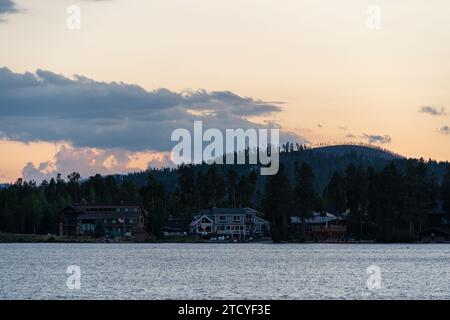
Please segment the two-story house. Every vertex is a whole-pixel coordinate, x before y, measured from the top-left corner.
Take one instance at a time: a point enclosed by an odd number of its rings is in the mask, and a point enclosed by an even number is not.
[[[73,235],[96,236],[107,236],[115,238],[121,238],[126,237],[131,238],[142,237],[145,232],[144,219],[146,212],[141,206],[135,205],[120,205],[116,206],[108,205],[92,205],[81,203],[71,205],[63,209],[60,216],[60,235]]]
[[[249,208],[213,208],[211,209],[201,210],[198,215],[195,216],[191,224],[191,232],[205,237],[218,236],[225,236],[234,239],[245,239],[251,237],[258,237],[268,235],[270,230],[270,223],[259,216],[256,210]]]

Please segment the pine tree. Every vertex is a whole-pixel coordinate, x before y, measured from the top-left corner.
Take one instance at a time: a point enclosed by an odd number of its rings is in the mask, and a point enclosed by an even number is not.
[[[444,174],[443,181],[441,187],[441,197],[443,205],[443,208],[448,215],[450,215],[450,164],[448,164],[446,169],[446,173]]]
[[[290,181],[289,180],[285,173],[284,165],[281,164],[277,174],[268,177],[265,189],[264,197],[262,203],[263,210],[266,216],[272,223],[271,229],[272,233],[272,239],[276,242],[288,239],[288,220],[293,208],[292,198],[293,200],[293,193]]]
[[[307,163],[303,162],[300,167],[297,162],[295,165],[296,179],[296,183],[294,191],[294,205],[297,211],[300,215],[302,219],[302,233],[303,237],[306,237],[306,219],[311,218],[313,214],[313,212],[319,201],[319,196],[315,190],[314,185],[314,181],[315,177],[311,167]]]
[[[161,230],[164,225],[168,215],[167,204],[167,196],[166,191],[163,184],[159,181],[155,179],[153,175],[149,174],[147,184],[141,191],[143,202],[145,208],[149,214],[146,218],[146,225],[147,231],[151,233],[154,237],[161,237]]]
[[[340,219],[340,215],[345,211],[346,207],[346,203],[345,182],[344,177],[336,170],[325,189],[324,193],[324,197],[327,205],[329,205],[332,209],[334,214]]]
[[[347,219],[348,228],[351,235],[356,235],[359,239],[363,239],[363,225],[367,217],[368,199],[368,195],[369,181],[367,177],[367,172],[360,166],[356,167],[353,163],[347,166],[345,180],[345,189],[346,207],[348,208],[349,212]]]
[[[237,182],[238,176],[235,170],[231,169],[227,171],[227,180],[228,200],[232,207],[236,207],[237,205]]]

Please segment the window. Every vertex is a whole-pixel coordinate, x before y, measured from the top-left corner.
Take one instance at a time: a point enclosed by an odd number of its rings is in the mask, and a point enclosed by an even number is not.
[[[233,216],[233,221],[241,221],[241,217],[239,216]]]
[[[82,231],[92,232],[95,231],[95,225],[93,224],[82,224],[81,227]]]
[[[227,219],[227,217],[225,216],[219,216],[219,221],[222,222],[226,221]]]

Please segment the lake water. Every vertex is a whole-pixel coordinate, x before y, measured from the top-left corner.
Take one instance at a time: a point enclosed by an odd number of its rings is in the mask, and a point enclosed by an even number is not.
[[[450,245],[430,244],[273,244],[252,243],[248,244],[0,244],[0,299],[450,299]],[[69,276],[66,272],[70,265],[80,266],[80,289],[69,289],[66,283]],[[366,274],[369,266],[369,270],[375,274]]]

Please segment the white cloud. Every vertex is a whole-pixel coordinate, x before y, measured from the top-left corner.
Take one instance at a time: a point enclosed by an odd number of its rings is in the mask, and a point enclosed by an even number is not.
[[[72,146],[63,144],[60,149],[54,156],[52,160],[35,164],[29,161],[22,171],[22,177],[26,180],[34,180],[40,182],[45,179],[49,180],[57,175],[57,173],[61,173],[62,177],[64,178],[73,171],[79,172],[82,177],[88,177],[100,173],[105,175],[123,173],[142,170],[142,167],[135,163],[140,156],[156,158],[161,167],[170,163],[165,163],[166,158],[158,154],[154,155],[148,154],[141,155],[126,150],[120,149],[101,150],[90,148],[76,148]]]

